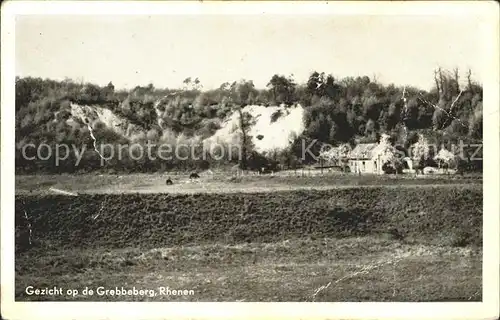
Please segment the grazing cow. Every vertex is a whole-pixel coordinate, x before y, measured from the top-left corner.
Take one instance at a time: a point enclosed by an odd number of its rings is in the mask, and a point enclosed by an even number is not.
[[[199,173],[193,172],[195,173],[191,173],[189,178],[192,179],[197,179],[201,177],[197,174]]]
[[[170,180],[170,176],[166,181],[166,185],[173,185],[173,183],[171,179]]]

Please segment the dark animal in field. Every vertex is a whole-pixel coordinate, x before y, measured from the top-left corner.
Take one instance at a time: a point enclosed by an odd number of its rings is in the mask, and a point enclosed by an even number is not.
[[[173,185],[173,183],[171,179],[169,177],[166,181],[166,185]]]
[[[393,239],[398,240],[402,240],[404,239],[404,235],[396,228],[390,228],[389,231],[389,233],[392,238]]]
[[[197,174],[199,173],[193,172],[195,173],[191,173],[189,178],[192,179],[198,179],[201,177]]]

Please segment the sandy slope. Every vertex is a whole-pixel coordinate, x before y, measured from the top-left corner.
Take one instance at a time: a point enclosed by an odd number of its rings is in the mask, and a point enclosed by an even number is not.
[[[293,142],[293,138],[298,136],[303,132],[304,128],[303,118],[304,116],[304,108],[299,105],[290,108],[286,108],[282,106],[272,106],[268,107],[255,105],[245,107],[244,111],[250,113],[255,123],[250,132],[256,151],[262,153],[285,149]],[[221,128],[215,134],[210,141],[224,141],[229,143],[233,142],[238,135],[239,117],[237,113],[233,113],[223,123]],[[272,115],[279,111],[281,115],[276,121],[272,122]]]
[[[244,110],[250,113],[255,122],[250,131],[256,151],[262,153],[270,152],[276,150],[281,150],[289,146],[295,137],[300,135],[304,129],[303,116],[304,118],[304,108],[299,105],[288,108],[281,106],[272,106],[268,107],[256,105],[246,106]],[[99,121],[115,131],[127,137],[137,133],[139,129],[127,120],[113,113],[111,110],[96,106],[85,106],[71,103],[71,116],[84,122],[88,119],[94,124]],[[211,137],[205,140],[206,143],[212,143],[218,141],[222,141],[228,143],[238,143],[238,135],[239,117],[237,113],[232,113],[223,121],[220,129]],[[276,112],[280,112],[281,114],[276,121],[270,121]],[[69,118],[68,123],[74,121]]]

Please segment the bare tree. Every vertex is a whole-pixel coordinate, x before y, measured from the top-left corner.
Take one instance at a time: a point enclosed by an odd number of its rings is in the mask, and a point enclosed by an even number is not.
[[[454,68],[453,70],[454,80],[455,80],[458,87],[459,87],[459,70],[458,68]]]
[[[438,94],[439,97],[441,94],[441,90],[438,79],[438,71],[436,70],[434,70],[434,79],[436,87]]]
[[[243,112],[241,107],[235,107],[239,117],[239,126],[241,134],[241,150],[242,152],[240,165],[241,169],[247,169],[248,165],[247,163],[249,139],[251,139],[248,134],[250,127],[251,115],[247,112]]]
[[[472,88],[472,82],[471,77],[472,73],[470,68],[469,67],[467,74],[468,90],[471,90]]]
[[[443,97],[445,98],[446,97],[448,92],[447,91],[446,80],[446,76],[444,75],[442,70],[440,66],[438,69],[439,80],[441,92],[440,98]]]
[[[233,82],[230,86],[225,84],[221,86],[221,90],[227,90],[228,92],[229,99],[228,103],[233,111],[238,114],[238,128],[240,132],[241,142],[240,169],[248,169],[248,162],[247,160],[252,148],[251,136],[249,134],[251,128],[255,121],[250,113],[243,110],[247,105],[253,91],[255,91],[254,85],[252,81],[242,80],[238,82]]]

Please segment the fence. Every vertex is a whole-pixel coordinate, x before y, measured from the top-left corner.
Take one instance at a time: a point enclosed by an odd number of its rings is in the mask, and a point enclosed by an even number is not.
[[[199,172],[202,177],[228,177],[232,176],[237,177],[260,177],[319,177],[323,176],[328,177],[342,177],[346,178],[351,177],[369,177],[379,179],[410,179],[423,178],[442,179],[465,180],[482,180],[482,173],[470,173],[461,175],[456,173],[442,171],[437,173],[425,174],[419,173],[418,175],[413,172],[408,172],[400,174],[386,174],[364,173],[360,174],[351,172],[343,172],[335,168],[320,168],[304,167],[302,168],[274,171],[267,173],[263,173],[258,171],[242,170],[241,169],[229,171],[225,170],[208,170]],[[165,172],[164,176],[189,176],[190,172]]]

